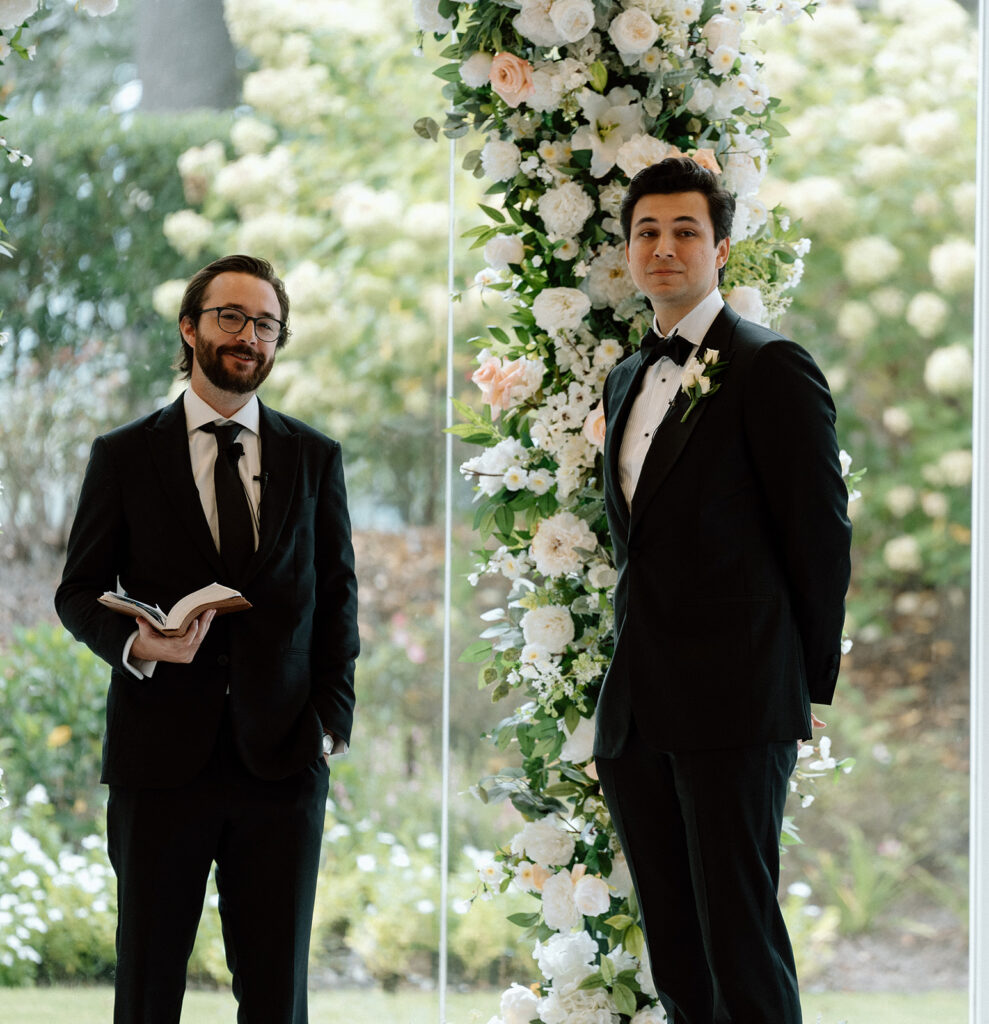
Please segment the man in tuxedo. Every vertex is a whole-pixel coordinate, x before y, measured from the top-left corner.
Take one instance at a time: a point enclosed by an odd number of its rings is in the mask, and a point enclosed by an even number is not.
[[[307,1022],[307,964],[331,753],[347,749],[354,706],[353,671],[358,649],[356,585],[340,445],[305,424],[261,405],[255,394],[288,336],[289,301],[283,285],[266,261],[236,254],[215,261],[190,279],[180,312],[181,368],[190,385],[174,404],[95,439],[55,601],[64,625],[111,666],[102,778],[108,785],[108,849],[119,884],[115,1024],[177,1024],[210,867],[214,862],[223,936],[241,1021],[294,1024]],[[253,607],[215,619],[212,609],[201,614],[181,637],[163,637],[148,621],[119,615],[96,601],[108,589],[163,608],[215,580],[242,591]]]
[[[779,841],[785,800],[799,740],[811,737],[811,702],[830,703],[836,682],[849,569],[850,526],[835,434],[835,411],[825,379],[806,350],[770,330],[742,318],[725,304],[718,289],[729,254],[734,200],[711,172],[686,159],[673,157],[635,175],[621,209],[631,278],[651,302],[656,319],[639,350],[614,367],[605,384],[604,486],[616,568],[614,655],[599,698],[595,750],[601,785],[635,883],[654,980],[669,1019],[677,1024],[797,1024],[801,1019],[793,956],[777,900]]]

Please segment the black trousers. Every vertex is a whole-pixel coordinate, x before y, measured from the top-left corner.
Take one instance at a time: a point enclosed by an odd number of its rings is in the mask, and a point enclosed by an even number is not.
[[[108,850],[117,878],[118,913],[114,1024],[179,1024],[187,970],[203,905],[209,870],[214,863],[224,944],[238,1006],[237,1024],[307,1024],[308,955],[329,773],[322,757],[293,777],[273,782],[253,778],[240,763],[226,715],[211,759],[198,779],[171,789],[135,789],[111,785],[108,806]]]
[[[651,749],[636,730],[619,758],[595,760],[602,789],[630,869],[641,911],[653,978],[663,1006],[674,1024],[801,1024],[801,1013],[793,955],[778,901],[780,832],[789,779],[797,757],[795,740],[726,750],[670,753]]]

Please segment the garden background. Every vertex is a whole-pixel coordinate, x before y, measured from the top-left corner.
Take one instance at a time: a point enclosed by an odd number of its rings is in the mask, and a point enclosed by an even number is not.
[[[344,443],[356,536],[365,652],[357,665],[361,716],[352,754],[335,764],[312,967],[317,987],[425,988],[435,984],[438,937],[443,436],[445,397],[447,151],[412,132],[413,121],[444,110],[434,43],[418,56],[412,11],[400,3],[132,2],[97,20],[53,0],[31,22],[32,61],[6,56],[0,78],[9,144],[33,156],[0,172],[1,210],[16,248],[0,279],[0,459],[3,585],[0,597],[0,758],[10,806],[0,813],[0,982],[7,986],[108,980],[112,969],[113,887],[103,848],[103,795],[97,782],[105,669],[56,626],[50,601],[90,440],[98,432],[155,406],[173,387],[175,283],[220,252],[244,249],[272,257],[292,294],[294,336],[266,387],[266,400],[317,425]],[[807,991],[959,991],[966,985],[968,586],[976,37],[971,11],[949,0],[828,3],[809,19],[754,28],[766,53],[765,80],[788,109],[763,200],[784,203],[813,243],[783,329],[812,349],[835,391],[841,443],[868,472],[855,505],[855,569],[848,627],[853,640],[828,728],[836,751],[857,761],[852,774],[818,786],[814,806],[795,812],[804,844],[787,850],[784,898]],[[468,790],[513,760],[482,737],[502,716],[464,664],[454,671],[451,973],[455,986],[478,993],[456,1019],[488,1019],[501,988],[535,973],[508,913],[532,910],[524,893],[481,899],[477,869],[521,824],[509,804],[483,805]],[[473,497],[468,483],[458,486],[453,648],[465,648],[480,630],[479,614],[505,598],[491,578],[470,587]],[[485,262],[465,241],[457,253],[456,335],[463,341],[508,318],[499,294],[474,283]],[[205,914],[191,972],[197,985],[227,984],[215,913]],[[457,199],[460,230],[484,223],[476,207],[488,183],[461,171]],[[459,398],[474,402],[474,349],[459,345]],[[962,1019],[964,999],[937,1020]]]

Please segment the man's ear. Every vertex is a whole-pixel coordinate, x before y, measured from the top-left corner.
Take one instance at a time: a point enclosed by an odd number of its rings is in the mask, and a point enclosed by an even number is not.
[[[717,253],[716,262],[717,268],[720,269],[726,264],[730,250],[730,238],[726,237],[716,244],[716,249]]]
[[[180,331],[183,340],[185,344],[194,349],[196,338],[196,329],[192,319],[189,315],[183,317],[179,323]]]

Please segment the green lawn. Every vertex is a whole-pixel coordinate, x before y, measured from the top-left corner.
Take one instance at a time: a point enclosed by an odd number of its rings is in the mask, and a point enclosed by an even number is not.
[[[967,1024],[968,997],[966,992],[939,992],[922,994],[811,994],[803,997],[805,1024],[895,1024]],[[315,992],[310,999],[311,1024],[438,1024],[438,997],[434,994],[406,991],[393,996],[378,991],[362,992],[349,991]],[[0,989],[0,1019],[5,1024],[110,1024],[113,993],[107,988],[64,988]],[[189,992],[184,1005],[183,1024],[234,1024],[236,1006],[229,992]],[[498,992],[480,991],[469,994],[451,994],[447,1000],[447,1024],[485,1024],[498,1010]]]

